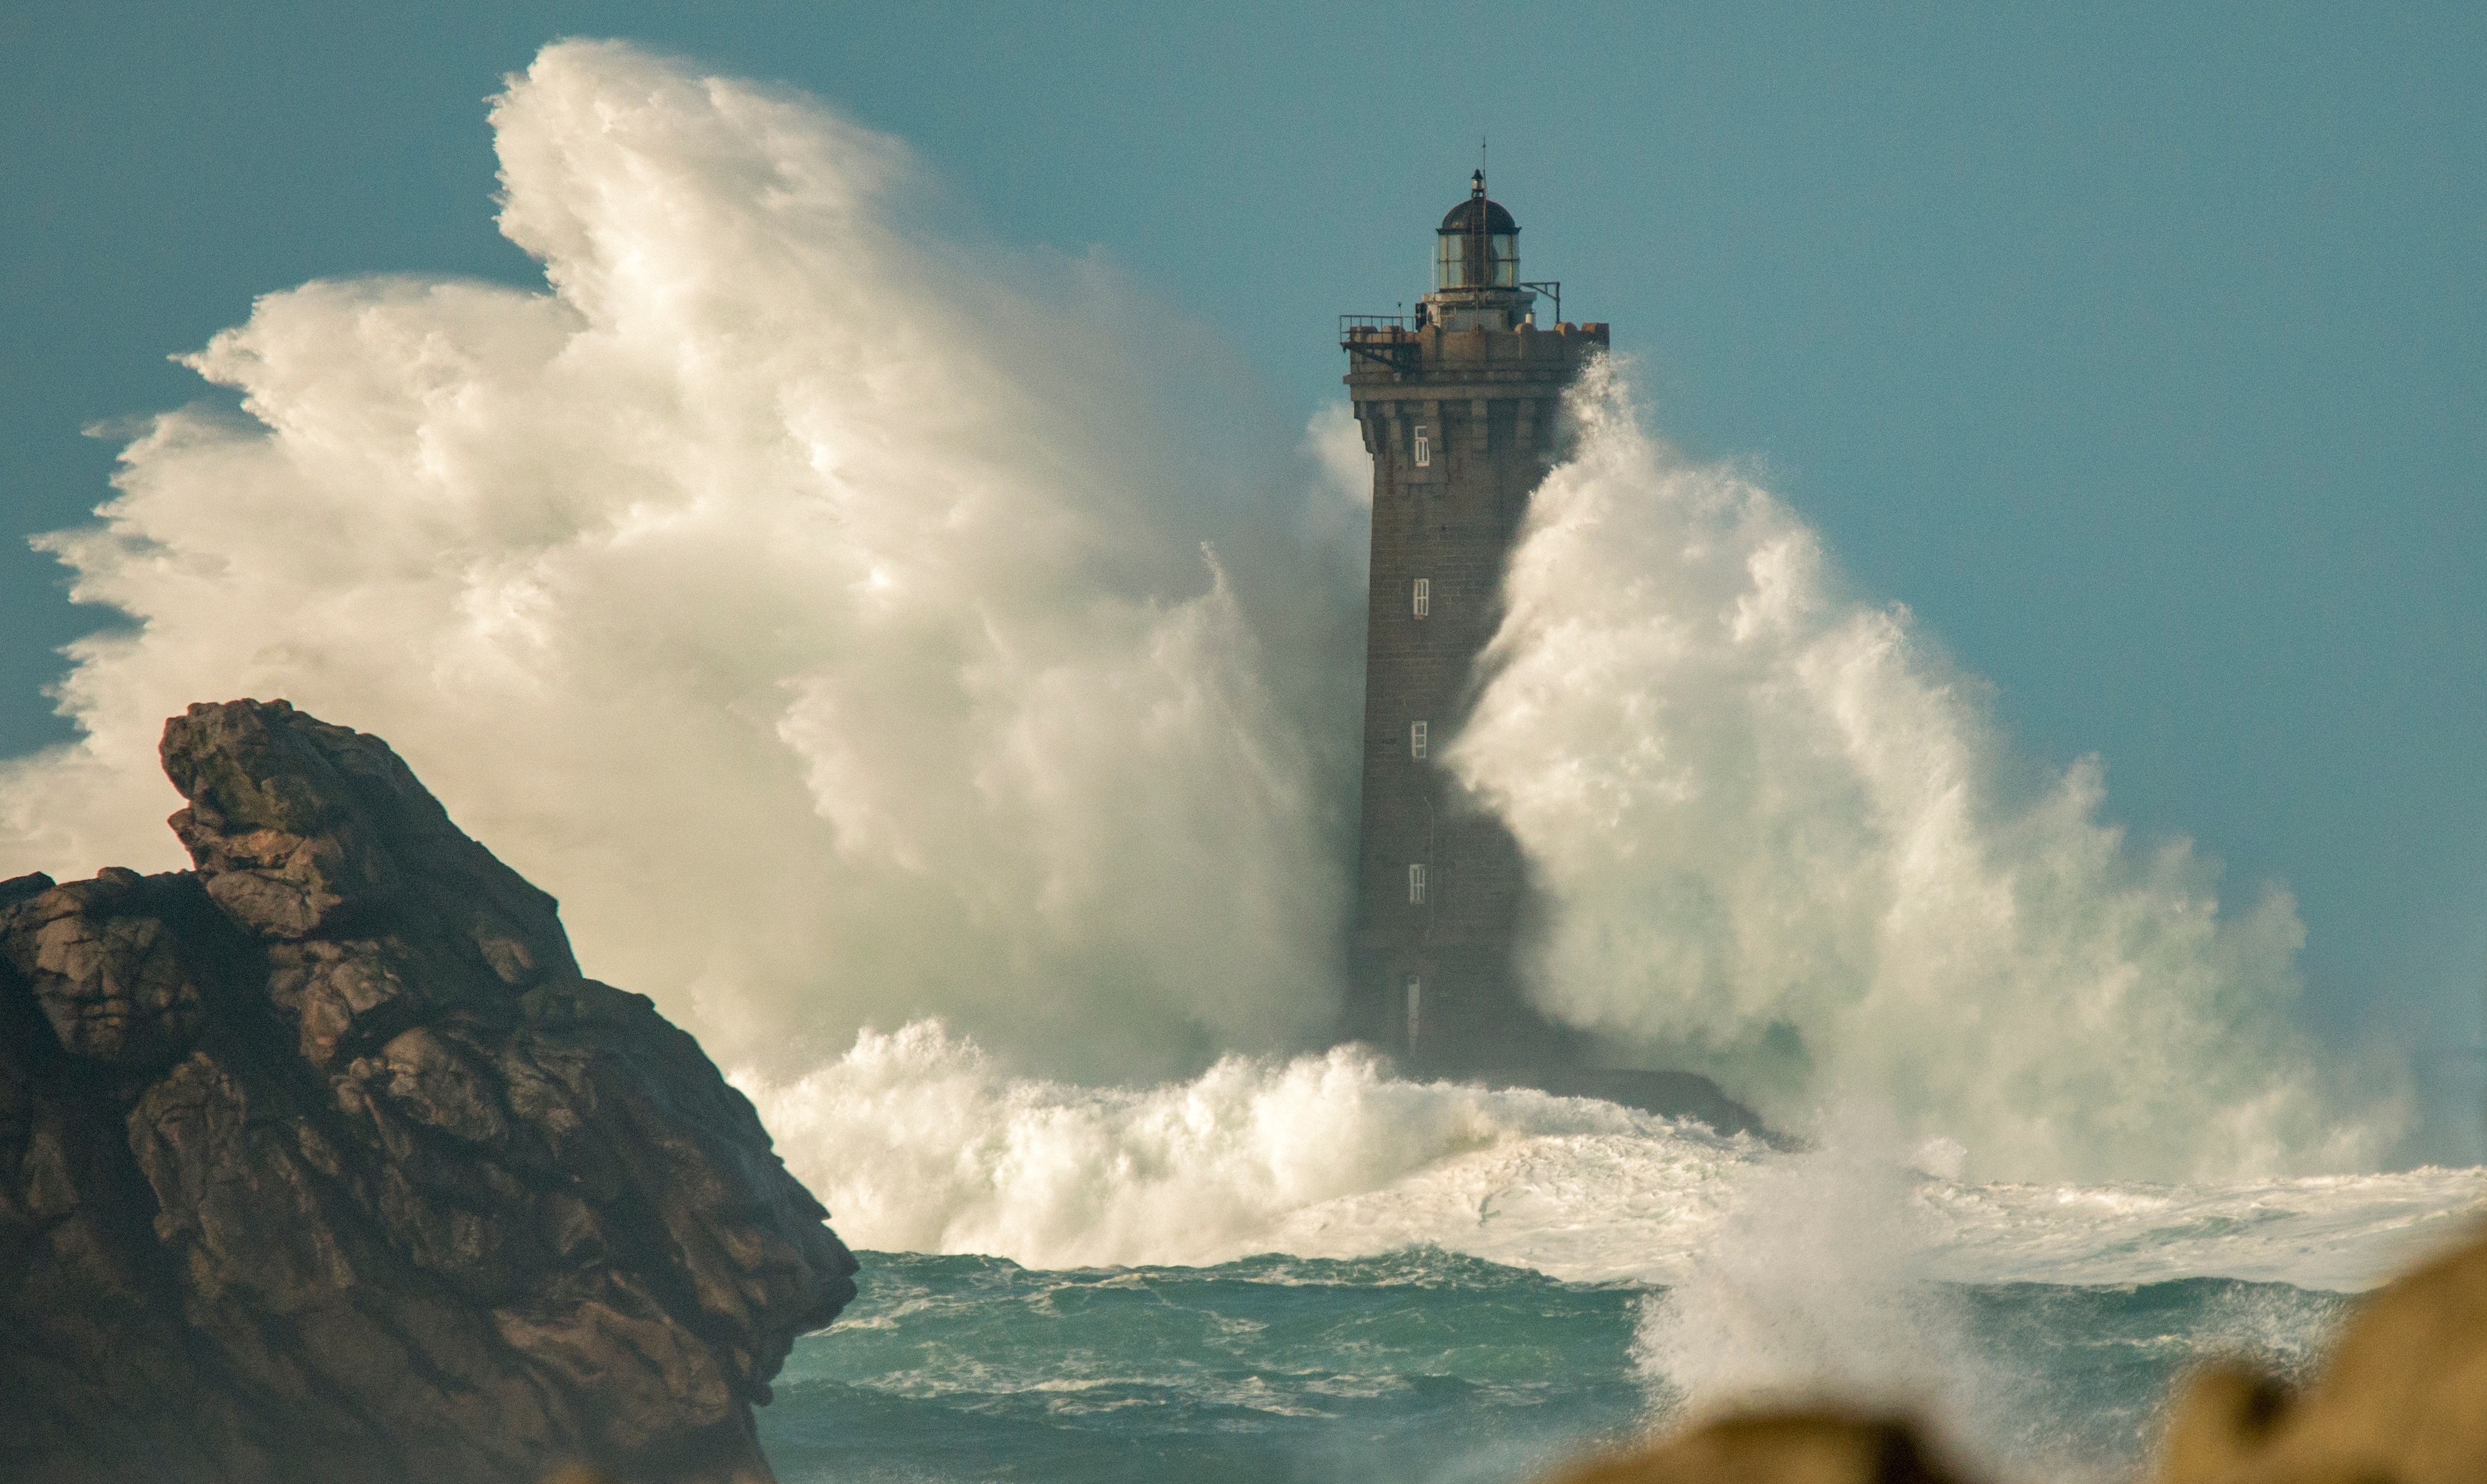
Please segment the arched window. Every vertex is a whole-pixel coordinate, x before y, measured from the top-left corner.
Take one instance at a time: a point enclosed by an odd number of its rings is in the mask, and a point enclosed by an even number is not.
[[[1412,463],[1418,467],[1430,467],[1430,439],[1428,426],[1416,425],[1413,429],[1412,450]]]

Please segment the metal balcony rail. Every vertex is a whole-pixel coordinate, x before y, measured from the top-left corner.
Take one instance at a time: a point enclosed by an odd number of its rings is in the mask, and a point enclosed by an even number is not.
[[[1414,369],[1419,350],[1407,316],[1341,315],[1340,319],[1341,345],[1354,356],[1368,359],[1392,371],[1405,371]]]

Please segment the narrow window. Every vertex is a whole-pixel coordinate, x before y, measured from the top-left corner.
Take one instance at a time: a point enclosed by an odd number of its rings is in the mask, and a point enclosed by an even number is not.
[[[1427,756],[1428,741],[1428,723],[1422,719],[1411,723],[1410,735],[1410,746],[1411,757],[1422,760]]]
[[[1405,980],[1407,1040],[1411,1050],[1414,1048],[1419,1035],[1421,997],[1421,982],[1418,976],[1410,973]]]
[[[1412,593],[1412,610],[1414,618],[1423,618],[1429,615],[1430,607],[1430,580],[1426,578],[1418,578],[1413,581]]]
[[[1423,425],[1416,425],[1413,429],[1413,464],[1418,467],[1426,467],[1430,465],[1430,441],[1428,427]]]
[[[1409,899],[1411,904],[1423,904],[1426,900],[1427,881],[1427,866],[1421,863],[1413,863],[1409,866]]]

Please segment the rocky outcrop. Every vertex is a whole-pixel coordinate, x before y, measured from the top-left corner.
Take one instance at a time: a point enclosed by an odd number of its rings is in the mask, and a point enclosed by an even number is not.
[[[2487,1239],[2424,1264],[2375,1296],[2345,1328],[2322,1372],[2300,1393],[2275,1378],[2242,1365],[2214,1366],[2194,1376],[2170,1412],[2157,1484],[2469,1484],[2487,1476]]]
[[[2166,1415],[2151,1484],[2473,1484],[2487,1477],[2487,1236],[2416,1269],[2365,1302],[2343,1331],[2323,1371],[2302,1391],[2264,1372],[2234,1361],[2200,1367],[2179,1388]],[[1554,1476],[1548,1484],[1953,1484],[1965,1477],[1947,1466],[1929,1436],[1907,1418],[1862,1415],[1827,1409],[1755,1413],[1719,1418],[1659,1440],[1639,1451],[1599,1459]]]
[[[461,833],[385,743],[272,702],[199,705],[166,725],[161,758],[188,805],[171,819],[197,870],[152,876],[117,869],[66,885],[36,875],[0,884],[0,1478],[72,1481],[534,1481],[566,1463],[646,1481],[767,1480],[751,1419],[796,1334],[826,1324],[852,1295],[853,1259],[776,1156],[751,1106],[649,1001],[581,976],[550,899]]]
[[[1913,1424],[1903,1418],[1823,1410],[1730,1416],[1676,1434],[1639,1452],[1601,1459],[1563,1475],[1555,1484],[1960,1484],[1960,1478],[1932,1454]]]

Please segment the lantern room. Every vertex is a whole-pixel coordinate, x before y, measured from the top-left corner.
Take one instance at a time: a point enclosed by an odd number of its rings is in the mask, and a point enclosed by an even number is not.
[[[1515,289],[1519,287],[1517,243],[1518,226],[1507,208],[1488,199],[1481,170],[1472,175],[1470,197],[1447,212],[1439,230],[1435,278],[1436,290],[1469,289]]]

